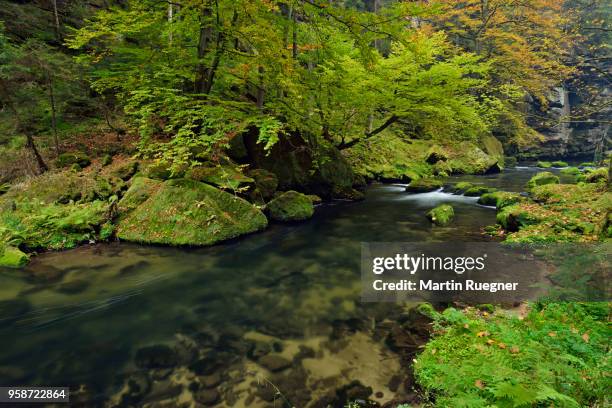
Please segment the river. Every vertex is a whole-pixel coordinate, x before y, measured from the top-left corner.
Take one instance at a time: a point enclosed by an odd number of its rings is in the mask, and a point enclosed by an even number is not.
[[[442,192],[407,195],[403,186],[375,184],[369,187],[364,202],[336,202],[319,206],[312,220],[298,224],[270,226],[266,231],[213,247],[196,249],[144,246],[122,243],[85,246],[78,249],[39,256],[23,271],[0,270],[0,385],[72,386],[72,401],[87,406],[141,405],[150,406],[202,406],[194,404],[222,406],[281,406],[289,401],[296,406],[341,406],[342,398],[357,398],[371,390],[370,398],[384,405],[394,396],[414,394],[409,370],[402,368],[428,334],[423,323],[403,304],[360,304],[359,262],[361,241],[401,241],[405,242],[482,241],[491,239],[483,235],[480,228],[495,223],[495,209],[478,205],[476,199]],[[518,192],[538,169],[521,167],[493,175],[452,177],[449,181],[468,181]],[[455,206],[456,219],[449,227],[433,227],[423,214],[442,202]],[[405,339],[398,331],[399,326],[414,325],[412,346],[400,346]]]

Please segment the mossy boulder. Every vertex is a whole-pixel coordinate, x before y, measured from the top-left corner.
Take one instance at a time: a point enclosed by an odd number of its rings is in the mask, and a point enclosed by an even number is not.
[[[552,163],[547,161],[538,161],[536,165],[537,167],[542,168],[550,168],[552,167]]]
[[[4,246],[0,245],[0,267],[13,268],[20,268],[26,265],[29,261],[29,256],[17,248],[10,246]]]
[[[412,193],[422,193],[434,191],[439,189],[443,186],[443,182],[441,180],[432,178],[420,178],[422,179],[412,180],[406,188],[406,191]]]
[[[115,169],[110,173],[115,177],[122,179],[120,180],[126,181],[133,177],[138,170],[139,166],[139,162],[134,161],[123,164]]]
[[[592,183],[607,182],[609,177],[608,168],[599,168],[585,174],[585,181],[588,183]]]
[[[515,232],[525,226],[538,224],[542,219],[517,203],[503,208],[496,216],[497,221],[507,232]]]
[[[314,205],[322,203],[322,198],[316,195],[307,195],[307,196],[311,201]]]
[[[458,182],[449,189],[454,193],[458,194],[462,194],[466,192],[466,191],[474,186],[471,182]]]
[[[156,163],[151,163],[143,169],[143,175],[148,178],[152,179],[161,180],[167,180],[171,178],[172,174],[171,167],[167,163],[159,162],[154,162]]]
[[[560,168],[567,167],[568,167],[568,163],[564,161],[554,161],[551,163],[552,167]]]
[[[449,159],[448,158],[447,154],[440,148],[436,146],[433,146],[427,153],[425,160],[428,164],[435,164],[441,161],[445,162]]]
[[[549,172],[540,172],[535,175],[529,180],[527,184],[527,188],[530,189],[535,188],[533,187],[549,184],[559,184],[559,177]]]
[[[560,170],[560,173],[566,175],[577,175],[581,174],[581,172],[579,168],[575,167],[567,167]]]
[[[508,206],[524,201],[526,197],[523,197],[518,193],[499,191],[493,192],[484,194],[479,198],[478,203],[482,205],[494,206],[498,209],[502,209]]]
[[[494,188],[483,186],[473,186],[464,191],[464,195],[470,197],[479,197],[483,195],[483,194],[495,192],[497,190]]]
[[[248,176],[254,181],[255,190],[250,194],[258,198],[261,197],[265,201],[266,201],[273,197],[277,189],[278,185],[278,179],[275,174],[267,170],[263,169],[255,169],[248,172]]]
[[[131,185],[118,204],[118,209],[121,214],[125,214],[133,210],[145,201],[159,189],[162,183],[161,181],[151,179],[137,176],[131,180]]]
[[[122,215],[117,230],[117,237],[123,240],[136,242],[172,245],[209,245],[263,229],[267,226],[267,220],[261,211],[243,199],[204,183],[186,179],[177,179],[163,182],[158,185],[141,181],[139,186],[140,192],[130,197],[131,203],[125,207],[132,207],[135,202],[149,195],[145,200],[128,213]],[[125,206],[123,202],[130,194],[129,190],[120,206]]]
[[[101,164],[103,167],[112,164],[113,158],[110,154],[105,154],[101,159]]]
[[[73,166],[75,163],[81,168],[85,168],[91,164],[91,160],[87,154],[83,152],[79,151],[69,152],[60,154],[56,161],[56,166],[61,168]]]
[[[313,202],[310,197],[295,191],[288,191],[279,195],[267,204],[266,209],[272,219],[279,221],[298,221],[310,218],[314,212]]]
[[[207,183],[218,187],[222,189],[235,190],[248,185],[254,183],[254,179],[245,175],[237,168],[231,165],[227,164],[212,167],[198,166],[187,171],[185,177],[192,180]]]
[[[581,168],[590,167],[594,167],[596,166],[595,163],[591,162],[584,162],[582,163],[577,167]]]
[[[453,220],[454,216],[454,210],[452,206],[445,204],[438,206],[428,212],[426,215],[429,220],[436,225],[441,226],[445,226],[449,224]]]

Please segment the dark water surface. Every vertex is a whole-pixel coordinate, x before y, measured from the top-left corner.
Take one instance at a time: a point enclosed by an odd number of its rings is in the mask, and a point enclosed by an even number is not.
[[[384,318],[396,319],[407,311],[403,305],[360,304],[359,258],[361,241],[487,241],[480,228],[495,223],[495,210],[475,204],[477,199],[439,192],[410,195],[399,185],[372,185],[364,202],[336,202],[318,207],[312,220],[299,224],[270,226],[267,230],[230,243],[202,249],[186,249],[119,244],[97,245],[38,257],[23,271],[0,271],[0,385],[46,385],[82,387],[73,399],[81,398],[85,406],[143,405],[160,406],[157,401],[166,401],[167,406],[282,406],[284,397],[296,406],[339,405],[341,398],[359,396],[360,386],[349,386],[354,379],[384,395],[371,398],[383,404],[393,396],[411,394],[401,366],[407,354],[389,338],[395,327]],[[537,169],[517,168],[498,175],[452,178],[519,192]],[[450,227],[433,227],[423,214],[441,202],[454,205],[457,219]],[[257,359],[266,354],[278,358],[266,361]]]

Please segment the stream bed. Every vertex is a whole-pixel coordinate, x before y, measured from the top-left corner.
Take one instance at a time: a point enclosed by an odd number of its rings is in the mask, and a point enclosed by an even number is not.
[[[349,400],[368,399],[382,406],[393,404],[393,399],[405,401],[416,398],[408,363],[428,337],[428,321],[403,304],[364,304],[360,302],[360,242],[404,242],[487,241],[480,228],[495,223],[495,209],[478,205],[477,199],[441,192],[408,195],[402,185],[373,184],[362,202],[336,202],[319,206],[312,220],[290,225],[272,224],[266,231],[213,247],[196,249],[145,246],[123,243],[95,245],[36,257],[24,271],[0,270],[0,385],[70,386],[73,406],[187,406],[265,407],[291,405],[298,407],[343,406]],[[527,180],[539,169],[518,167],[496,175],[452,177],[449,181],[469,181],[510,191],[522,191]],[[451,203],[455,209],[456,219],[449,227],[433,227],[423,214],[440,203]]]

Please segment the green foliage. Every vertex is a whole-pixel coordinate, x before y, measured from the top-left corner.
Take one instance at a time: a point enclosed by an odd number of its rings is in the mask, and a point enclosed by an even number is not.
[[[417,380],[427,393],[435,394],[435,407],[460,407],[494,406],[503,407],[536,406],[557,406],[570,407],[589,406],[606,401],[609,382],[607,374],[611,368],[608,347],[608,340],[611,333],[606,321],[609,310],[607,304],[601,304],[606,310],[602,318],[600,313],[592,313],[592,306],[575,303],[545,304],[532,310],[523,318],[518,318],[510,313],[500,311],[491,315],[471,308],[461,311],[451,308],[435,316],[435,329],[438,334],[427,344],[424,352],[417,357],[414,367]]]

